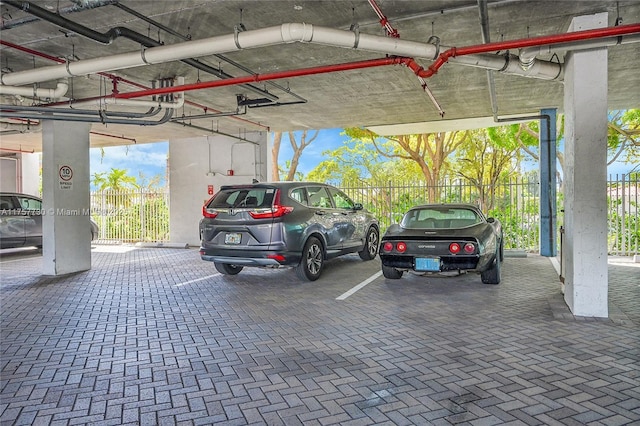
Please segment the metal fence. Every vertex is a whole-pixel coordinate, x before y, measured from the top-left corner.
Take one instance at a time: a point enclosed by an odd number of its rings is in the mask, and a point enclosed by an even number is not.
[[[519,178],[500,181],[493,185],[480,186],[458,179],[429,187],[423,182],[369,182],[356,185],[333,184],[339,187],[355,200],[361,203],[379,218],[382,232],[392,223],[398,222],[406,210],[412,206],[431,201],[448,203],[459,202],[479,204],[486,213],[502,221],[505,237],[505,248],[520,249],[532,252],[539,252],[540,197],[538,181],[525,178]],[[105,242],[169,242],[169,193],[136,191],[124,192],[101,191],[91,194],[92,215],[100,227],[99,240]],[[631,255],[640,253],[640,184],[637,177],[621,176],[616,175],[608,180],[608,217],[609,223],[608,250],[611,255]],[[563,192],[558,188],[558,210],[557,225],[558,231],[563,222],[562,207]]]
[[[104,242],[164,242],[169,241],[169,192],[161,192],[130,191],[118,192],[105,190],[91,194],[91,208],[92,216],[99,226],[100,230],[98,240]]]
[[[540,185],[538,181],[525,178],[513,178],[500,181],[493,185],[475,185],[468,181],[457,179],[433,186],[428,186],[423,182],[390,182],[353,185],[337,185],[351,197],[364,205],[379,218],[382,230],[399,221],[405,211],[411,206],[428,202],[449,203],[457,202],[477,204],[486,212],[502,222],[505,236],[505,248],[538,252],[540,240],[539,228],[540,222]],[[609,224],[608,247],[609,254],[622,255],[631,255],[640,253],[640,182],[637,177],[621,176],[610,177],[608,184],[608,218]],[[563,222],[562,203],[563,196],[562,189],[557,187],[557,225],[558,233]],[[559,246],[560,238],[558,234],[557,242]]]

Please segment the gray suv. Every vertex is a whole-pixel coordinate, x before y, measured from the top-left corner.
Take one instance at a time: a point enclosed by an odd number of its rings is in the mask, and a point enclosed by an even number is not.
[[[238,274],[244,267],[269,267],[292,266],[301,280],[315,281],[320,277],[325,260],[349,253],[358,253],[362,260],[373,260],[377,254],[379,242],[379,228],[377,219],[337,188],[326,184],[302,182],[278,182],[243,185],[223,186],[203,207],[203,216],[199,225],[201,242],[200,255],[203,260],[212,261],[219,272],[228,275]]]

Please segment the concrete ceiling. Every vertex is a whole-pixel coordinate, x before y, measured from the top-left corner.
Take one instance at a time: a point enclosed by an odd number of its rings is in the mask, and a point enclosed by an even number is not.
[[[493,123],[487,70],[448,62],[426,83],[444,112],[443,118],[416,76],[407,66],[395,65],[303,76],[256,83],[252,87],[238,85],[185,92],[186,105],[174,112],[174,117],[240,111],[244,114],[190,120],[187,126],[174,122],[156,126],[93,124],[92,146],[117,145],[134,141],[141,143],[196,136],[216,132],[237,136],[260,130],[279,131],[367,126],[380,133],[393,134],[434,131],[455,128],[483,127]],[[124,27],[166,45],[224,35],[234,35],[234,27],[254,30],[290,23],[304,23],[347,31],[356,23],[361,34],[386,36],[368,0],[224,1],[190,0],[155,1],[129,0],[40,0],[33,4],[101,34],[117,27]],[[55,61],[39,54],[80,61],[141,50],[140,43],[120,35],[109,44],[102,44],[41,19],[2,1],[1,62],[3,74],[54,65]],[[570,1],[488,0],[489,41],[504,41],[566,33],[574,16],[608,12],[608,26],[614,26],[619,18],[622,25],[640,23],[640,1]],[[483,43],[478,2],[471,0],[378,0],[377,4],[401,39],[425,43],[434,35],[446,46],[465,47]],[[199,57],[199,61],[234,77],[279,72],[380,58],[386,55],[359,50],[307,43],[290,43]],[[555,107],[563,109],[563,83],[493,72],[498,116],[537,114],[541,108]],[[640,108],[640,42],[609,47],[609,109]],[[150,87],[159,80],[183,75],[186,84],[216,80],[220,78],[181,62],[175,61],[108,72],[124,79],[116,87],[121,92],[140,90],[140,85]],[[111,94],[113,81],[99,74],[71,78],[67,98],[80,99]],[[41,149],[41,135],[37,131],[10,135],[3,126],[0,145],[4,149]],[[237,95],[256,100],[265,96],[264,90],[281,106],[238,108]],[[11,96],[2,96],[2,104],[47,105],[46,99]],[[554,55],[542,55],[540,59],[564,62],[564,51]],[[38,87],[55,88],[54,80],[39,83]],[[433,63],[429,59],[415,58],[425,68]],[[142,17],[155,21],[158,25],[145,21]]]

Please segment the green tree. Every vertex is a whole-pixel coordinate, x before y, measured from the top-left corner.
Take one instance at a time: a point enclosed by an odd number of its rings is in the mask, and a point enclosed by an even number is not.
[[[482,210],[487,211],[493,209],[496,203],[495,191],[500,177],[508,175],[514,171],[520,143],[513,136],[513,127],[507,126],[475,130],[469,133],[471,142],[461,146],[457,153],[456,173],[465,179],[473,185],[478,195],[478,201]]]
[[[105,198],[105,203],[113,207],[123,207],[127,206],[131,203],[130,194],[121,194],[132,189],[139,188],[136,178],[127,174],[127,169],[111,168],[109,173],[103,172],[99,173],[97,172],[93,174],[92,182],[99,192],[102,192]]]
[[[98,173],[99,172],[94,173],[92,182],[98,191],[110,190],[113,191],[122,191],[127,189],[138,188],[138,184],[136,178],[127,174],[128,173],[126,169],[111,168],[109,173],[104,172]]]
[[[636,165],[640,163],[640,109],[630,109],[623,111],[615,111],[610,114],[608,126],[608,165],[617,160],[627,163]]]
[[[469,131],[459,131],[390,136],[380,136],[366,129],[350,128],[344,132],[353,138],[365,139],[370,141],[380,155],[389,158],[405,160],[413,162],[418,166],[427,185],[429,203],[437,201],[437,187],[442,181],[443,177],[447,174],[449,167],[448,158],[462,145],[469,140]]]
[[[289,160],[285,161],[286,170],[282,170],[279,165],[280,163],[278,159],[279,155],[282,133],[277,131],[274,136],[274,145],[272,149],[272,160],[273,164],[272,179],[276,180],[280,180],[280,173],[282,172],[286,174],[284,181],[291,181],[302,178],[302,174],[297,170],[302,153],[317,137],[319,133],[318,129],[310,137],[307,132],[309,131],[305,130],[300,133],[299,132],[300,138],[299,144],[294,132],[288,132],[289,141],[293,151],[293,157]]]

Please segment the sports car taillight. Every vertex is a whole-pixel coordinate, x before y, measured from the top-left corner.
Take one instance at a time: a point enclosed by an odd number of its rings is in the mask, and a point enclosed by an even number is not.
[[[474,253],[476,249],[474,244],[469,242],[464,245],[463,249],[466,254],[472,254]]]
[[[461,251],[461,247],[459,243],[454,242],[449,245],[449,251],[453,254],[457,254]]]
[[[382,245],[382,251],[386,253],[390,253],[391,252],[395,249],[396,251],[400,253],[404,253],[407,249],[407,247],[406,243],[402,242],[398,242],[394,244],[393,242],[387,241]]]

